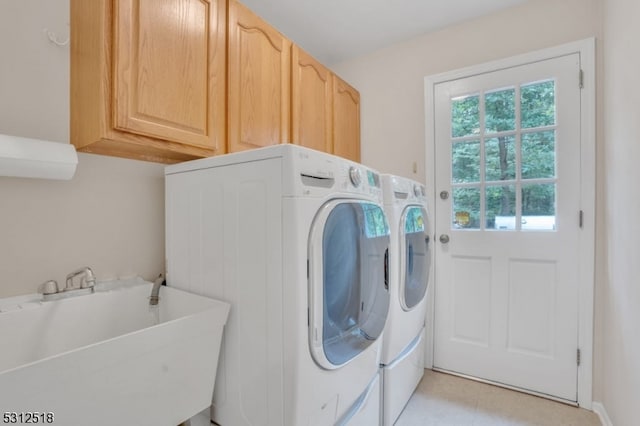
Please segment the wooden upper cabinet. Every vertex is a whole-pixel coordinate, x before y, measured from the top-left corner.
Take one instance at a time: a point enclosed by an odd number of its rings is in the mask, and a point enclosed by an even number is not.
[[[236,0],[71,0],[71,141],[79,151],[169,163],[283,143],[293,143],[358,161],[360,157],[360,116],[358,92],[337,77],[328,69],[290,41],[274,28]]]
[[[223,153],[225,148],[225,112],[226,80],[225,76],[226,0],[103,0],[97,1],[71,0],[71,142],[81,151],[163,162],[175,162]]]
[[[352,87],[335,75],[333,75],[333,154],[358,162],[360,162],[360,96],[357,90]]]
[[[228,41],[228,151],[232,152],[289,142],[290,96],[291,42],[276,30],[243,5],[234,0],[229,0]]]
[[[325,152],[332,152],[332,72],[296,45],[292,46],[292,132],[291,142],[303,146]]]

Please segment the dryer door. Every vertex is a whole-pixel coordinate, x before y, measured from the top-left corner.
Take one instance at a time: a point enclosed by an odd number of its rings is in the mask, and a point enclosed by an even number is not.
[[[343,199],[330,201],[320,209],[313,221],[309,241],[309,339],[312,356],[317,364],[326,369],[335,369],[347,363],[373,343],[383,331],[389,306],[388,279],[388,265],[389,227],[382,208],[370,202]]]
[[[400,225],[400,258],[402,267],[400,281],[400,298],[401,305],[405,311],[411,310],[422,301],[425,296],[428,284],[429,272],[431,260],[429,231],[427,213],[423,206],[412,205],[405,208]]]

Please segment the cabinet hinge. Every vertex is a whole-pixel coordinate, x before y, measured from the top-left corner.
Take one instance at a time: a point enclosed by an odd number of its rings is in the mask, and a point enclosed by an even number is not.
[[[580,210],[579,213],[579,227],[582,228],[583,228],[584,215],[582,210]]]
[[[577,350],[577,365],[580,366],[581,362],[581,352],[579,348]]]
[[[580,69],[579,72],[579,88],[582,89],[584,88],[584,73],[582,69]]]

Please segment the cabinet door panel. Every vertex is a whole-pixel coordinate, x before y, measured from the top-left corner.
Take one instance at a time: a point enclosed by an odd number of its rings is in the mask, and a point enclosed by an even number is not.
[[[339,156],[358,162],[360,161],[360,97],[358,92],[338,77],[334,75],[334,80],[333,102],[334,106],[333,115],[334,124],[333,147],[333,153]]]
[[[290,92],[290,54],[291,42],[248,9],[235,1],[229,1],[228,61],[229,95],[228,100],[229,152],[233,152],[248,149],[289,142]]]
[[[116,129],[217,150],[224,148],[224,102],[225,90],[224,66],[225,62],[224,45],[224,0],[122,0],[115,2],[114,97],[113,121]]]
[[[320,63],[294,44],[292,51],[292,142],[299,145],[325,152],[332,152],[332,145],[331,141],[332,135],[332,73]]]

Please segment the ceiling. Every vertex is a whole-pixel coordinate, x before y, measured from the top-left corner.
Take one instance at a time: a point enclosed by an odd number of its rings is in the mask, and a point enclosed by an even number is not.
[[[330,65],[359,56],[416,36],[525,2],[526,0],[275,0],[242,0],[240,1],[309,53],[325,64]]]

